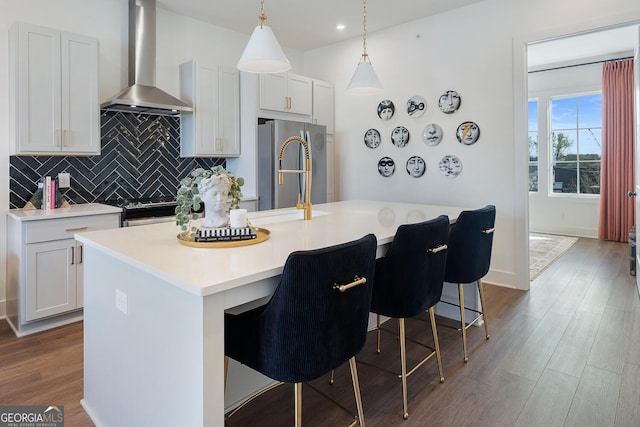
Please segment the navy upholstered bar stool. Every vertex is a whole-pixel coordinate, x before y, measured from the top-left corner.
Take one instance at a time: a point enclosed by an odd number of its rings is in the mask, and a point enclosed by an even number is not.
[[[408,419],[407,377],[434,355],[436,355],[440,378],[440,383],[444,381],[440,351],[433,307],[438,303],[442,294],[449,228],[449,217],[442,215],[437,218],[420,223],[400,226],[385,256],[377,261],[373,291],[371,311],[377,314],[377,351],[380,352],[380,334],[382,330],[399,334],[402,388],[403,396],[403,418]],[[434,346],[426,345],[415,340],[410,340],[432,350],[427,356],[408,372],[406,364],[406,348],[405,319],[417,316],[428,310],[430,318],[432,335]],[[380,315],[398,319],[400,332],[383,329],[380,324]]]
[[[461,212],[455,223],[451,228],[449,238],[449,248],[446,265],[445,276],[445,283],[458,283],[459,304],[454,304],[446,301],[442,302],[460,307],[461,326],[463,346],[464,362],[468,362],[467,341],[467,329],[482,318],[484,322],[486,340],[490,338],[486,313],[486,305],[482,278],[488,273],[490,265],[494,230],[495,226],[496,208],[492,204],[479,209]],[[480,310],[465,308],[464,301],[464,284],[476,283],[480,297],[481,306]],[[465,310],[472,311],[477,315],[469,324],[465,320]]]
[[[238,315],[225,313],[225,356],[236,360],[277,381],[295,384],[294,390],[295,404],[295,425],[300,426],[302,422],[302,384],[326,374],[348,361],[350,365],[359,422],[364,427],[364,418],[355,361],[355,356],[365,344],[368,326],[377,242],[373,233],[358,240],[321,249],[294,252],[289,255],[278,285],[270,301],[265,305]]]

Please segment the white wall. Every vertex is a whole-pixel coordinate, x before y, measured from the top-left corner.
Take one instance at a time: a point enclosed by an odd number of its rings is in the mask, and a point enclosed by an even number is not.
[[[9,147],[11,143],[9,139],[9,82],[8,31],[16,20],[98,38],[100,55],[100,80],[99,95],[102,102],[127,86],[128,22],[128,0],[58,0],[54,2],[47,0],[0,0],[0,213],[8,210]],[[159,9],[157,13],[157,67],[156,84],[175,96],[179,96],[179,64],[192,59],[213,64],[235,65],[241,54],[248,39],[247,35],[223,29]],[[6,243],[4,238],[0,240],[0,319],[5,313],[5,299]],[[302,54],[293,50],[285,49],[294,71],[302,72]],[[4,213],[0,217],[0,229],[5,230],[6,219]]]
[[[529,207],[530,231],[537,232],[570,235],[584,237],[597,238],[597,233],[599,213],[599,197],[573,195],[569,196],[556,194],[548,192],[550,177],[550,167],[549,144],[547,139],[548,131],[548,122],[546,112],[552,96],[573,95],[601,91],[602,73],[602,64],[593,64],[575,67],[528,74],[529,99],[538,101],[539,121],[538,131],[539,137],[539,191],[529,193]]]
[[[640,4],[635,0],[618,0],[610,2],[567,0],[542,0],[534,2],[506,0],[487,0],[473,5],[367,35],[368,52],[386,92],[380,96],[353,96],[343,93],[361,52],[361,41],[356,39],[305,53],[305,69],[335,83],[337,172],[338,198],[343,199],[373,198],[475,207],[490,203],[496,204],[498,214],[490,281],[524,289],[528,288],[528,201],[526,111],[526,43],[586,30],[640,19]],[[427,173],[420,179],[412,179],[401,170],[390,179],[381,178],[376,171],[376,160],[389,154],[401,168],[408,157],[415,154],[423,155],[427,163]],[[478,122],[482,132],[479,142],[472,146],[460,146],[453,133],[459,123],[467,120]],[[462,95],[462,107],[454,115],[444,115],[437,108],[437,97],[447,89],[456,89]],[[438,159],[449,153],[460,157],[464,165],[463,173],[456,179],[446,179],[437,170]],[[438,147],[426,147],[419,138],[422,127],[430,121],[438,123],[445,129],[445,137]],[[426,115],[419,119],[410,119],[401,107],[413,95],[423,95],[429,103]],[[399,150],[389,143],[388,132],[396,125],[408,126],[412,136],[409,146]],[[377,103],[387,97],[401,108],[388,123],[380,122],[375,111]],[[366,149],[361,136],[370,127],[379,128],[385,140],[377,150]]]

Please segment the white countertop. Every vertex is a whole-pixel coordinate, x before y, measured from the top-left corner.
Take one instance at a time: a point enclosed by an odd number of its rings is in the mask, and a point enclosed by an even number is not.
[[[48,219],[55,219],[80,216],[118,213],[122,212],[122,209],[117,207],[95,203],[91,203],[89,204],[85,204],[71,205],[70,207],[47,210],[39,209],[12,209],[7,211],[7,214],[19,221],[41,220]]]
[[[443,214],[456,218],[463,208],[373,201],[346,201],[313,206],[313,219],[309,221],[302,220],[302,212],[293,208],[249,213],[252,225],[268,229],[272,233],[267,241],[253,245],[231,248],[196,248],[183,245],[176,239],[180,229],[173,223],[165,223],[76,234],[76,239],[88,246],[95,248],[139,269],[198,296],[205,296],[281,274],[285,262],[289,254],[294,251],[320,248],[357,239],[369,233],[375,234],[380,245],[391,241],[399,225],[427,220]]]

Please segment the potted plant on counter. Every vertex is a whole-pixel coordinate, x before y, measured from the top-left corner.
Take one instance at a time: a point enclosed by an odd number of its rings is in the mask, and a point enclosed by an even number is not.
[[[230,184],[228,195],[229,206],[226,210],[239,208],[242,197],[241,187],[244,185],[244,179],[241,177],[236,178],[233,173],[218,165],[209,169],[201,168],[196,168],[186,177],[181,180],[176,199],[177,203],[175,210],[176,220],[176,224],[180,227],[183,234],[188,235],[197,232],[197,227],[191,225],[191,221],[202,217],[201,213],[203,204],[199,190],[199,186],[202,181],[217,175]]]

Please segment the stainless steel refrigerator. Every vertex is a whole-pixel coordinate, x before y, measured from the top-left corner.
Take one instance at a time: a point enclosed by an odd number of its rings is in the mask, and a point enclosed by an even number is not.
[[[327,187],[327,167],[326,126],[281,120],[272,120],[258,125],[258,168],[257,183],[258,209],[262,210],[292,207],[296,205],[299,193],[301,202],[305,202],[305,184],[306,174],[294,174],[288,173],[284,175],[284,183],[279,186],[277,175],[280,168],[278,158],[281,147],[285,140],[292,136],[300,136],[309,143],[311,156],[311,204],[326,203]],[[294,142],[288,145],[283,155],[282,170],[305,169],[304,150],[301,144]]]

